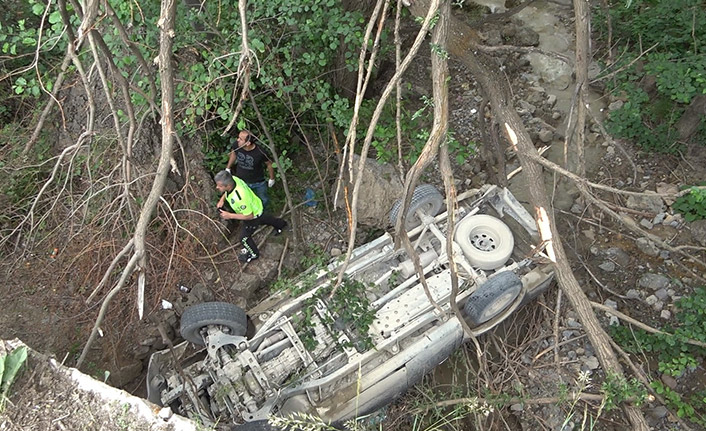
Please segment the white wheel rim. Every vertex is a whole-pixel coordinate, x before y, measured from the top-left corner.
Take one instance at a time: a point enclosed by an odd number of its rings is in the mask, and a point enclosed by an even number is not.
[[[483,229],[481,229],[472,233],[470,240],[471,244],[478,250],[486,252],[490,252],[496,249],[499,245],[493,233]]]

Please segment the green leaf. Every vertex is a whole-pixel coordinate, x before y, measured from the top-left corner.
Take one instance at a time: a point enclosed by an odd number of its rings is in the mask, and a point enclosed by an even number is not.
[[[4,370],[0,386],[3,393],[7,392],[11,383],[13,382],[20,368],[27,358],[27,350],[26,346],[20,346],[8,355],[4,360]]]
[[[48,19],[49,21],[49,23],[53,24],[60,23],[62,20],[61,15],[59,11],[55,11],[50,14]]]
[[[251,46],[256,50],[262,53],[265,51],[265,46],[263,42],[256,38],[254,38],[250,40],[250,42]]]
[[[32,13],[38,16],[40,16],[43,14],[44,10],[44,5],[43,5],[39,3],[35,3],[32,7]]]

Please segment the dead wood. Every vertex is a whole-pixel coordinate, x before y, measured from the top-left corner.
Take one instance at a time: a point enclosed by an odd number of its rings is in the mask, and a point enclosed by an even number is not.
[[[146,263],[145,237],[148,226],[154,215],[157,204],[164,188],[169,171],[174,139],[174,116],[173,112],[174,92],[174,82],[173,63],[172,59],[176,0],[161,0],[160,34],[159,71],[160,76],[162,99],[161,108],[162,142],[160,156],[155,178],[149,194],[145,200],[138,219],[133,237],[134,243],[134,252],[122,273],[121,279],[118,283],[105,298],[88,340],[77,363],[77,369],[83,363],[98,332],[106,311],[111,300],[126,283],[128,278],[137,270],[138,274],[138,303],[142,302],[140,297],[143,292]],[[139,310],[140,316],[143,310]]]

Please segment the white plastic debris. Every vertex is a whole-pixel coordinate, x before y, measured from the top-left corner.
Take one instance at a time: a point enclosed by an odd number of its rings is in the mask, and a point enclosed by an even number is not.
[[[162,299],[161,302],[162,309],[168,310],[173,308],[173,304],[166,300]]]

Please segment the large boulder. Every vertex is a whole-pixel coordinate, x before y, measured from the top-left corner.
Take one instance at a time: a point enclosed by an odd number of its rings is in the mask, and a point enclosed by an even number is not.
[[[389,164],[380,164],[376,160],[368,158],[365,162],[357,205],[357,216],[359,224],[376,227],[383,227],[387,226],[389,212],[393,204],[402,195],[403,185],[399,177],[399,173]],[[345,208],[344,194],[341,190],[336,201],[338,208]],[[356,171],[361,157],[354,154],[354,172]],[[352,190],[349,190],[348,196],[352,204]]]

